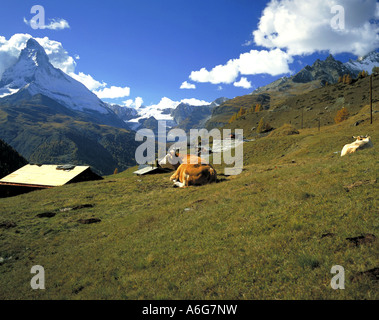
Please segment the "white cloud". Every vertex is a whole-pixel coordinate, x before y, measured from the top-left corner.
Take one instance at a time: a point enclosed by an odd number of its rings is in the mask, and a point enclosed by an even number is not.
[[[210,70],[204,68],[191,72],[189,78],[196,82],[208,82],[214,84],[222,84],[247,85],[247,82],[235,82],[239,75],[268,74],[274,76],[292,73],[288,65],[293,62],[293,56],[308,54],[321,51],[327,51],[333,54],[346,52],[361,56],[379,47],[379,23],[373,19],[379,19],[379,4],[374,0],[271,0],[267,5],[262,14],[257,29],[252,34],[256,45],[264,47],[270,50],[253,50],[241,54],[239,58],[229,60],[226,64],[216,66]],[[338,21],[337,25],[341,26],[340,21],[334,18],[340,15],[341,11],[331,11],[334,6],[342,6],[345,15],[344,28],[337,29],[332,27],[332,22]],[[253,41],[246,41],[242,46],[249,46]]]
[[[130,95],[130,88],[128,87],[124,87],[112,86],[109,88],[104,88],[97,91],[92,91],[101,99],[113,99],[126,97]]]
[[[35,38],[38,42],[44,49],[49,58],[50,61],[53,66],[60,69],[66,73],[69,74],[74,72],[77,65],[74,58],[68,54],[68,53],[63,47],[62,43],[54,40],[49,39],[47,36],[43,38]]]
[[[70,28],[69,23],[64,19],[52,19],[50,23],[44,27],[47,29],[54,30],[62,30],[68,28]]]
[[[76,80],[84,84],[89,90],[93,91],[102,88],[106,87],[108,85],[104,82],[100,82],[96,80],[90,75],[85,74],[82,72],[80,72],[77,74],[73,72],[70,72],[67,74]]]
[[[237,77],[239,72],[238,69],[238,63],[236,63],[236,60],[230,60],[224,65],[219,65],[215,67],[209,72],[206,68],[202,68],[198,71],[192,71],[189,78],[193,81],[204,83],[207,82],[214,84],[224,83],[229,84],[233,82]]]
[[[16,62],[21,51],[26,45],[27,40],[32,36],[26,34],[15,34],[8,40],[4,37],[0,35],[0,78],[5,70],[11,66]]]
[[[129,99],[123,102],[125,106],[129,107],[133,107],[133,108],[137,109],[141,107],[143,103],[143,99],[140,97],[136,97],[135,100],[131,99]]]
[[[70,28],[69,24],[65,19],[61,19],[57,18],[58,19],[49,19],[49,24],[43,26],[39,26],[40,29],[59,30]],[[24,16],[23,22],[29,26],[31,26],[31,20],[28,21]]]
[[[50,63],[56,68],[60,69],[67,74],[76,80],[82,83],[101,98],[122,98],[130,95],[130,88],[113,86],[107,89],[107,83],[96,80],[89,74],[75,71],[77,64],[74,58],[68,54],[68,53],[60,42],[45,37],[43,38],[34,38],[44,49],[49,58]],[[33,37],[29,34],[14,34],[8,41],[4,36],[0,36],[0,78],[5,70],[14,64],[17,60],[20,54],[21,50],[25,48],[27,40]],[[79,56],[75,54],[75,58],[78,60]]]
[[[181,84],[180,89],[196,89],[196,86],[193,84],[189,83],[186,81],[185,81]]]
[[[189,99],[183,99],[179,102],[181,103],[185,103],[193,106],[198,106],[209,105],[210,103],[204,100],[194,99],[196,98],[193,98]]]
[[[158,109],[174,108],[181,102],[174,101],[166,97],[163,97],[158,104],[154,105],[150,105],[149,107],[154,107]]]
[[[333,54],[348,52],[360,56],[376,49],[379,44],[379,25],[374,23],[370,23],[371,19],[379,17],[379,4],[374,0],[320,0],[316,1],[312,0],[272,0],[265,8],[258,24],[258,29],[253,32],[254,39],[256,44],[268,48],[277,48],[284,49],[291,55],[296,55],[309,54],[320,51],[327,51]],[[343,29],[336,29],[331,26],[332,19],[341,11],[336,11],[332,14],[332,7],[337,5],[342,6],[345,14],[345,25]]]
[[[241,54],[238,60],[239,71],[242,75],[269,74],[274,76],[282,74],[290,73],[289,64],[293,61],[292,57],[285,52],[279,49],[269,51],[263,50],[262,51],[252,50],[249,52]]]
[[[288,73],[290,73],[289,64],[294,60],[287,53],[279,49],[268,51],[264,50],[260,51],[254,50],[241,54],[238,59],[231,59],[224,65],[218,65],[209,71],[203,68],[198,71],[191,72],[190,77],[191,80],[199,82],[209,82],[213,84],[218,84],[222,83],[229,84],[234,83],[239,74],[246,75],[251,75],[265,73],[272,75],[278,75]]]
[[[180,103],[184,103],[189,104],[193,106],[196,106],[209,105],[210,103],[206,101],[197,99],[196,98],[184,99],[177,101],[171,100],[170,98],[164,97],[163,97],[158,104],[148,106],[148,108],[164,109],[171,108],[176,108]]]
[[[254,41],[250,39],[251,40],[247,40],[241,45],[244,46],[249,46],[253,44],[254,42]]]
[[[252,86],[250,81],[248,81],[246,77],[241,77],[240,81],[236,82],[235,82],[232,84],[236,87],[241,87],[246,89],[250,89]]]

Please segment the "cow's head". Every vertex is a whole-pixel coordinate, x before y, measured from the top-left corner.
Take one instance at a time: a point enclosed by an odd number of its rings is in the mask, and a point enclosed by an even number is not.
[[[370,136],[366,135],[367,136],[356,136],[358,137],[353,136],[354,139],[356,139],[356,141],[370,141],[371,137],[370,139]]]
[[[179,155],[179,150],[177,150],[171,149],[166,155],[166,156],[159,160],[158,163],[160,167],[166,168],[177,169],[177,168],[181,163],[182,161]]]

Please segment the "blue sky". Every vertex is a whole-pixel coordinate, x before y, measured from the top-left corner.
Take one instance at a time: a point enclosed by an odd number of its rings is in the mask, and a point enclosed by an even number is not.
[[[102,85],[92,90],[97,92],[112,87],[129,88],[129,95],[114,94],[115,99],[105,98],[103,100],[121,103],[141,97],[145,105],[157,104],[164,96],[176,101],[193,98],[210,102],[221,96],[231,98],[252,92],[255,88],[269,83],[281,76],[289,76],[291,72],[297,72],[307,64],[312,64],[316,58],[325,59],[331,51],[342,62],[378,48],[377,28],[378,8],[376,1],[342,0],[346,19],[344,30],[339,33],[329,28],[327,21],[335,16],[329,9],[338,2],[324,0],[315,1],[285,0],[277,2],[244,0],[142,0],[136,1],[122,0],[95,1],[15,0],[2,5],[0,13],[0,35],[8,41],[14,34],[28,34],[36,38],[45,38],[60,43],[66,54],[61,58],[74,57],[72,73],[88,75]],[[28,22],[36,15],[29,12],[34,4],[43,5],[46,23],[63,20],[70,26],[62,29],[33,29]],[[196,89],[179,89],[185,81]],[[371,20],[369,31],[363,26]],[[294,19],[298,26],[290,25]],[[243,83],[245,87],[237,87],[238,83]],[[359,33],[351,33],[358,28]],[[318,21],[326,21],[323,25]],[[271,62],[279,62],[266,66]]]

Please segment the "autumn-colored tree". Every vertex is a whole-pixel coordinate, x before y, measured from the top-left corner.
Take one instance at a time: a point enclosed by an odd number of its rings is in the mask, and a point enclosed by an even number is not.
[[[246,115],[246,111],[242,106],[237,114],[237,118],[238,118],[244,115],[245,113]]]
[[[264,118],[261,118],[258,124],[257,131],[259,133],[263,133],[268,131],[273,128],[271,126],[269,123],[265,122]]]
[[[229,120],[229,124],[233,122],[237,119],[237,114],[234,114]]]
[[[255,108],[255,112],[259,112],[262,111],[262,105],[258,103],[257,103]]]
[[[115,169],[113,174],[118,174],[118,168]]]
[[[339,76],[338,83],[342,83],[343,81],[343,77],[341,76]]]
[[[368,74],[367,72],[363,70],[364,71],[361,71],[358,75],[358,79],[362,79],[366,77]]]
[[[348,74],[344,75],[343,83],[344,82],[346,84],[351,84],[353,80],[351,76]]]
[[[347,119],[348,119],[349,115],[349,114],[348,110],[344,107],[338,111],[336,116],[334,120],[335,120],[335,123],[339,123]]]

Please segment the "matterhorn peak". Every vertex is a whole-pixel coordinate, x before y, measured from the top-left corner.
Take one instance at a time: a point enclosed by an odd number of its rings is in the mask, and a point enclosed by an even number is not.
[[[108,114],[110,111],[106,104],[102,101],[82,84],[51,64],[47,55],[43,47],[34,39],[30,38],[26,43],[26,47],[22,50],[16,63],[12,66],[5,70],[0,81],[0,98],[17,93],[19,90],[24,89],[31,95],[42,94],[56,101],[64,106],[77,111],[96,111],[103,114]]]
[[[26,47],[23,49],[30,50],[34,50],[45,53],[43,48],[38,42],[38,41],[33,38],[29,38],[26,43]]]
[[[27,84],[32,82],[36,80],[36,75],[41,73],[42,71],[53,67],[49,64],[49,59],[42,46],[34,39],[30,38],[26,43],[26,47],[22,50],[16,63],[5,71],[2,76],[0,83],[0,87],[5,85],[9,88],[15,89],[19,89]]]
[[[35,39],[31,38],[27,41],[25,48],[21,51],[19,58],[19,60],[26,60],[33,61],[34,64],[38,66],[41,65],[46,65],[49,63],[49,59],[45,51],[41,45],[35,40]]]

